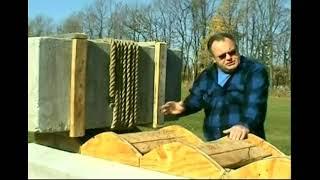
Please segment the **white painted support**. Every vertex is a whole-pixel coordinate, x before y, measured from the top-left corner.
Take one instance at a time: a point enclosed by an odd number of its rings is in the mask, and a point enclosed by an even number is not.
[[[91,157],[83,155],[76,153],[71,153],[51,148],[33,143],[28,143],[28,179],[43,179],[47,178],[62,179],[127,179],[184,179],[183,177],[179,177],[158,172],[135,167],[106,160]]]

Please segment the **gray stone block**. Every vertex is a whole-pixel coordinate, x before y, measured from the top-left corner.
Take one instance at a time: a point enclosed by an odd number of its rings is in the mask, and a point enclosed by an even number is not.
[[[28,131],[42,133],[68,131],[69,127],[68,116],[69,118],[70,94],[71,61],[72,55],[72,39],[52,37],[32,37],[28,39]],[[85,117],[85,129],[106,128],[110,127],[112,119],[112,110],[109,106],[108,100],[109,78],[110,43],[99,40],[88,40],[86,76]],[[154,56],[154,46],[140,46],[139,71],[139,80],[138,109],[138,125],[152,123],[153,112]],[[181,70],[182,62],[179,56],[179,52],[173,51],[168,51],[166,85],[166,100],[180,100],[181,78]]]

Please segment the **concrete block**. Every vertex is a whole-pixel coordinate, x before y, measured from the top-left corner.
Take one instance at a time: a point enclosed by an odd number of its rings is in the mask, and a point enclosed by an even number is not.
[[[72,39],[58,37],[29,37],[28,42],[28,131],[33,132],[47,133],[54,132],[69,131],[69,124],[68,119],[69,115],[71,66],[72,50]],[[109,78],[110,43],[99,40],[88,40],[86,76],[85,115],[85,129],[106,128],[110,127],[112,119],[112,110],[109,106],[108,100]],[[152,123],[153,111],[153,107],[154,63],[154,46],[149,46],[152,42],[145,45],[147,46],[140,46],[139,71],[140,78],[139,78],[138,111],[138,119],[137,121],[139,125]],[[166,78],[166,100],[172,99],[180,99],[181,79],[181,70],[182,62],[177,55],[168,51],[167,65],[170,68],[165,71],[169,74]]]
[[[38,38],[38,37],[28,39],[28,98],[29,96],[28,105],[28,131],[60,131],[67,130],[68,126],[67,118],[68,120],[69,104],[69,93],[70,89],[69,84],[70,80],[71,46],[71,40],[65,39],[58,39],[45,37]]]
[[[184,179],[184,178],[158,172],[135,167],[122,164],[106,160],[94,158],[92,157],[81,155],[77,153],[71,153],[62,151],[32,143],[28,143],[28,179],[43,179],[47,178],[60,179],[118,179]]]

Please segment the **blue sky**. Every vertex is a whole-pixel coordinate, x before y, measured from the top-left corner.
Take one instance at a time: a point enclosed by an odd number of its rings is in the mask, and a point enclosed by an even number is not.
[[[93,0],[28,0],[28,17],[30,18],[34,18],[35,16],[40,14],[48,16],[52,18],[57,23],[61,21],[65,18],[72,14],[73,12],[78,11],[90,4],[91,4],[95,1]],[[125,0],[125,2],[136,3],[134,2],[142,3],[149,2],[152,0]]]
[[[40,14],[46,15],[52,18],[57,23],[58,23],[67,17],[71,14],[76,11],[78,11],[90,4],[91,4],[96,0],[28,0],[28,14],[29,18],[32,18]],[[137,4],[135,3],[141,4],[139,3],[147,4],[153,1],[151,0],[124,0],[124,2],[129,2],[129,4]],[[285,0],[289,5],[290,7],[290,0]],[[115,0],[113,1],[117,1],[119,0]]]

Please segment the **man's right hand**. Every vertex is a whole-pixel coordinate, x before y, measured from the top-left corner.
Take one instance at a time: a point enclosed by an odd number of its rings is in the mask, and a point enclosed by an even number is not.
[[[170,101],[164,104],[164,105],[160,107],[160,112],[164,114],[165,115],[177,115],[182,113],[185,109],[182,101],[178,102],[172,101]]]

